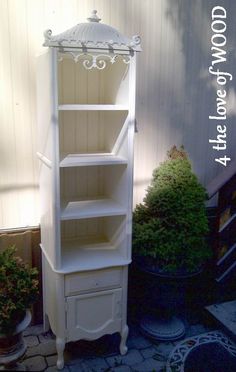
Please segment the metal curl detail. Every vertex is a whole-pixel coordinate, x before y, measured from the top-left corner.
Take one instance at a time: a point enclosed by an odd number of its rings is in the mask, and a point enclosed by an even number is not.
[[[122,56],[122,60],[125,64],[129,64],[131,59],[132,58],[128,55],[124,55]]]
[[[134,35],[132,38],[132,40],[130,44],[130,47],[134,47],[140,45],[141,43],[141,37],[138,35]]]
[[[98,60],[97,61],[98,57],[102,57],[100,56],[92,56],[92,60],[88,59],[84,60],[83,62],[83,66],[88,70],[93,69],[91,68],[96,68],[100,70],[104,69],[106,66],[106,61],[103,59]]]
[[[79,53],[69,52],[72,56],[74,60],[76,63],[78,62],[80,57],[82,56],[86,57],[83,61],[82,63],[84,67],[88,70],[95,68],[99,70],[103,70],[107,65],[108,61],[109,62],[113,65],[116,61],[116,60],[119,55],[114,54],[110,55],[103,54],[95,55],[84,53]],[[120,56],[125,64],[129,64],[131,59],[132,58],[128,55],[120,55]],[[57,57],[59,62],[63,60],[63,55],[61,55]]]
[[[52,35],[52,30],[50,29],[48,29],[44,31],[44,35],[45,41],[49,41],[51,39]]]

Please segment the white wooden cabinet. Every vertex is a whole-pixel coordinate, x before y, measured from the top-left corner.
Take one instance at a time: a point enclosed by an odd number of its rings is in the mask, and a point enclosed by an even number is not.
[[[81,339],[92,340],[118,331],[121,335],[120,351],[123,355],[127,351],[126,342],[128,331],[126,320],[128,266],[131,261],[132,195],[133,183],[133,143],[135,116],[135,86],[136,52],[140,51],[140,39],[137,35],[131,39],[125,37],[112,27],[102,24],[94,10],[87,23],[80,24],[54,37],[49,29],[45,33],[46,52],[37,58],[37,93],[39,146],[37,154],[40,160],[41,230],[41,244],[43,260],[43,288],[45,329],[50,326],[56,337],[58,356],[57,366],[60,370],[64,364],[63,354],[65,343]]]

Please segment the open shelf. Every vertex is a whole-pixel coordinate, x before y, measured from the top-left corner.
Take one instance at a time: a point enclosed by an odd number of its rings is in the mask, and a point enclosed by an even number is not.
[[[82,154],[99,153],[112,154],[116,143],[122,135],[122,131],[127,125],[128,115],[127,111],[101,111],[97,110],[91,111],[60,111],[59,116],[59,127],[60,149],[60,154]]]
[[[98,217],[111,216],[124,215],[127,213],[125,208],[113,200],[111,199],[99,199],[95,200],[87,200],[77,201],[63,202],[61,209],[61,220],[81,219]]]
[[[85,153],[87,154],[73,154],[63,155],[61,156],[62,158],[60,162],[60,167],[69,167],[86,166],[105,165],[126,164],[127,164],[127,160],[125,158],[109,153],[93,153],[89,154]]]
[[[124,105],[120,105],[98,104],[63,104],[58,106],[59,111],[128,111],[128,106]]]
[[[123,255],[111,243],[104,238],[98,237],[91,239],[82,239],[64,240],[62,243],[62,266],[61,270],[66,273],[66,272],[70,272],[92,270],[100,269],[110,267],[125,265],[131,262],[124,258]]]
[[[62,105],[72,104],[85,105],[87,104],[92,105],[106,105],[127,104],[129,95],[129,73],[128,75],[129,66],[123,62],[122,57],[117,56],[116,63],[112,64],[108,62],[105,68],[101,70],[97,69],[86,70],[83,65],[83,60],[89,57],[87,56],[80,56],[78,62],[75,62],[72,57],[67,55],[67,59],[65,53],[62,61],[58,62],[58,90],[59,104]]]
[[[127,252],[126,250],[127,238],[125,226],[126,226],[126,216],[117,215],[117,216],[98,217],[75,220],[65,220],[61,221],[61,241],[62,265],[63,269],[77,271],[91,269],[91,270],[105,267],[116,266],[127,264]]]
[[[60,169],[60,186],[61,212],[61,217],[63,220],[73,218],[79,218],[106,216],[125,215],[127,212],[127,208],[128,202],[127,195],[124,191],[127,183],[127,165],[118,165],[114,167],[113,165],[101,165],[103,166],[79,167],[74,168],[70,167]]]

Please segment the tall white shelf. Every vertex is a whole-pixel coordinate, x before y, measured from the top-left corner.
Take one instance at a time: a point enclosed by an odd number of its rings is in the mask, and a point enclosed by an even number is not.
[[[128,266],[131,260],[132,193],[133,185],[133,142],[135,115],[135,86],[136,52],[140,51],[140,39],[136,36],[131,39],[125,37],[111,27],[102,23],[94,10],[87,23],[80,24],[54,37],[50,30],[45,31],[45,44],[48,48],[46,52],[38,57],[37,70],[38,125],[39,147],[37,154],[40,160],[41,230],[41,243],[43,262],[43,278],[44,322],[45,330],[50,326],[55,335],[58,355],[57,368],[62,369],[64,365],[63,353],[66,342],[82,339],[95,340],[104,334],[121,333],[120,353],[124,355],[127,351],[126,342],[128,331],[126,317],[127,309],[127,286]]]

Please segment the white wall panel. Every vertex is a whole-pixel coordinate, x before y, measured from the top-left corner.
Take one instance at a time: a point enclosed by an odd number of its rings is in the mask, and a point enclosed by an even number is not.
[[[215,127],[208,119],[214,108],[215,90],[208,72],[208,67],[211,62],[210,41],[211,34],[210,25],[211,8],[217,4],[212,0],[45,0],[0,0],[0,35],[2,56],[0,60],[0,90],[1,94],[0,109],[0,228],[20,227],[38,224],[38,163],[36,157],[36,122],[35,55],[42,52],[43,30],[51,27],[54,33],[58,33],[86,19],[92,9],[96,8],[103,21],[110,24],[129,36],[136,34],[141,34],[143,51],[138,57],[137,100],[137,120],[138,132],[135,137],[135,182],[134,199],[135,203],[141,201],[151,177],[152,171],[164,158],[167,149],[174,144],[184,144],[189,153],[195,170],[205,185],[224,168],[213,161],[215,155],[207,140],[215,135]],[[228,60],[224,67],[228,72],[235,73],[236,1],[222,0],[221,5],[227,8],[227,32]],[[235,120],[235,81],[230,86],[230,95],[228,105],[228,154],[235,160],[236,125]]]

